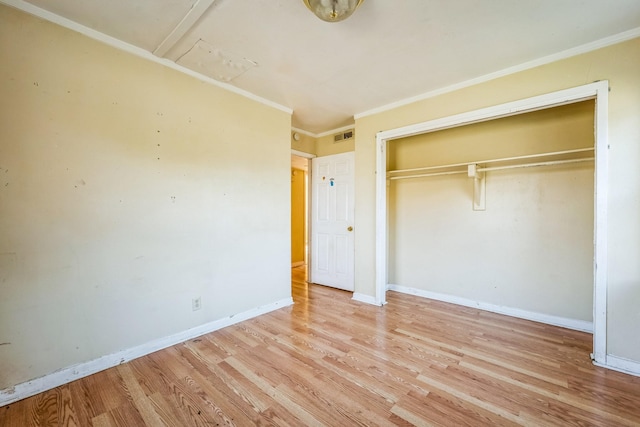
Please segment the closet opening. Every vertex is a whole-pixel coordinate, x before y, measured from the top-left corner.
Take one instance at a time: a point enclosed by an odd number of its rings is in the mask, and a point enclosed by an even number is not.
[[[581,330],[594,331],[593,360],[606,366],[606,225],[607,81],[592,84],[379,133],[377,139],[376,302],[383,305],[388,288]]]
[[[389,289],[428,297],[592,333],[593,312],[593,211],[594,139],[593,132],[594,100],[581,102],[399,139],[388,147],[388,175]]]

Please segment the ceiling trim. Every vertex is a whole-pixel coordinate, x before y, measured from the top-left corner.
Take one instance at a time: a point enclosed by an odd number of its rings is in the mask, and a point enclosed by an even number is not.
[[[153,54],[159,57],[163,57],[170,49],[174,47],[179,40],[190,30],[216,0],[196,0],[196,2],[176,27],[172,31],[153,52]]]
[[[139,57],[159,64],[236,94],[289,114],[294,114],[292,109],[231,85],[216,80],[181,66],[170,60],[158,57],[148,51],[105,34],[82,25],[63,17],[35,6],[22,0],[0,0],[0,3],[11,7],[79,33],[115,48],[129,53]]]
[[[334,129],[333,129],[319,133],[315,133],[298,128],[294,127],[290,128],[294,131],[314,138],[319,138],[330,135],[342,132],[349,130],[355,129],[355,124],[351,124],[353,125],[349,125]]]
[[[592,42],[585,44],[521,64],[458,83],[398,101],[359,113],[354,115],[355,120],[398,108],[403,106],[451,92],[509,75],[585,53],[629,40],[640,37],[640,27]]]

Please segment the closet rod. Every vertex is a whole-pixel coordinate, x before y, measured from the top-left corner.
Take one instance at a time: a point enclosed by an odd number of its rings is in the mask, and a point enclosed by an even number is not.
[[[467,170],[463,170],[461,171],[452,171],[438,172],[422,174],[418,174],[402,176],[389,177],[388,179],[391,180],[395,180],[413,178],[425,177],[436,176],[446,175],[461,174],[467,174]]]
[[[524,164],[504,166],[481,168],[476,169],[478,172],[493,171],[511,169],[522,168],[557,165],[575,163],[595,160],[593,156],[588,158],[583,158],[564,160],[552,161],[540,162]]]
[[[566,164],[583,162],[588,161],[593,161],[595,157],[590,157],[588,158],[584,158],[564,160],[540,162],[514,165],[483,168],[478,168],[477,171],[481,172],[503,170],[509,169],[533,167]],[[444,175],[463,174],[467,174],[467,170],[460,171],[451,171],[409,175],[390,177],[387,179],[394,180],[407,179],[425,177]],[[466,163],[459,166],[467,165]]]
[[[475,164],[492,163],[509,161],[533,158],[567,154],[578,153],[582,152],[593,151],[593,146],[588,148],[584,148],[568,150],[553,152],[537,154],[518,156],[512,157],[478,161],[453,164],[438,166],[425,167],[399,170],[388,171],[388,174],[412,172],[429,170],[450,168],[454,167],[467,166],[471,164]]]

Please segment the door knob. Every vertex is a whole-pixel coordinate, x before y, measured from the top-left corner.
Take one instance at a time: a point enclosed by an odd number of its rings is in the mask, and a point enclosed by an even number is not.
[[[346,229],[350,232],[353,231],[353,227],[351,226],[350,226]]]

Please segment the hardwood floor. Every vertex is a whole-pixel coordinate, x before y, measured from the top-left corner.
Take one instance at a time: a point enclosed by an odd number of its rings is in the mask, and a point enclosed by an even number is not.
[[[640,378],[595,367],[590,363],[591,336],[587,334],[392,292],[388,292],[388,304],[381,308],[352,301],[350,293],[305,283],[300,269],[295,269],[293,284],[294,305],[172,347],[13,404],[0,408],[0,426],[139,426],[314,425],[340,426],[357,425],[444,425],[448,426],[513,425],[640,426]]]

